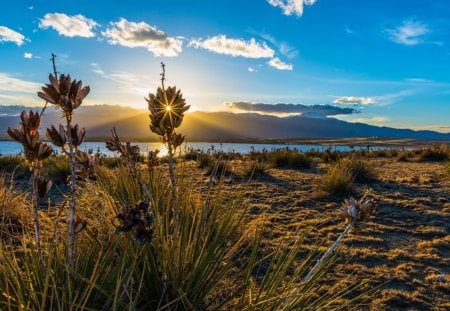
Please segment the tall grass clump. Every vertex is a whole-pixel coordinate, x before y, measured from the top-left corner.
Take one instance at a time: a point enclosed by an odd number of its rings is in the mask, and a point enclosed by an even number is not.
[[[251,161],[245,166],[244,171],[245,176],[249,178],[253,178],[258,179],[256,178],[264,177],[268,175],[267,170],[267,166],[268,165],[263,162],[259,161]]]
[[[420,153],[419,157],[421,161],[432,161],[441,162],[446,161],[450,159],[450,146],[446,145],[442,145],[438,146],[433,146],[422,150]]]
[[[349,168],[343,167],[337,164],[333,164],[335,165],[331,165],[321,180],[320,187],[324,191],[334,194],[339,195],[347,194],[352,188],[354,180],[354,177],[351,170]]]
[[[283,168],[299,169],[306,168],[312,168],[312,160],[305,155],[301,153],[296,150],[280,149],[275,151],[267,152],[265,155],[268,163],[272,164],[274,167]]]
[[[353,157],[348,158],[343,158],[331,165],[322,179],[320,187],[323,190],[330,193],[342,195],[348,193],[351,189],[353,185],[353,182],[369,182],[376,179],[377,175],[374,167],[364,160]]]

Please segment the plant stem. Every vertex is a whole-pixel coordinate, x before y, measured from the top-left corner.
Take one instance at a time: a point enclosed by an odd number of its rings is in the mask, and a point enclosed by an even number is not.
[[[303,279],[300,284],[304,284],[308,282],[318,271],[332,254],[340,244],[342,241],[348,234],[354,225],[354,221],[351,220],[345,229],[340,235],[337,239],[324,254],[320,259],[308,273]],[[292,301],[299,291],[299,286],[293,290],[289,296],[285,298],[283,305],[287,305]]]
[[[69,151],[71,167],[71,174],[70,197],[70,201],[69,222],[68,227],[69,225],[69,242],[68,255],[69,265],[73,270],[75,263],[75,214],[76,204],[75,200],[76,186],[75,158],[71,132],[71,116],[66,116],[67,124],[67,134],[69,146]]]
[[[38,193],[38,187],[37,183],[38,177],[38,172],[36,168],[33,169],[32,182],[32,196],[33,206],[34,216],[35,238],[36,242],[37,250],[41,263],[43,263],[43,259],[40,244],[40,228],[38,210],[39,206]]]

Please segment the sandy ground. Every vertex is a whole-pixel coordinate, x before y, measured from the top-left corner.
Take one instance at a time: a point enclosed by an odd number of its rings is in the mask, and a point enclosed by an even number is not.
[[[360,232],[347,237],[338,252],[337,263],[329,274],[323,290],[337,292],[356,284],[362,285],[360,289],[345,297],[349,300],[361,291],[376,289],[362,310],[450,310],[450,178],[446,175],[444,166],[439,163],[399,162],[394,159],[367,159],[377,168],[378,180],[368,184],[355,186],[353,195],[358,198],[368,189],[378,201],[377,212]],[[260,178],[244,187],[245,191],[250,203],[250,211],[253,221],[266,224],[273,232],[267,247],[274,248],[286,237],[295,235],[299,228],[308,228],[313,236],[321,240],[323,244],[321,250],[325,251],[343,230],[345,226],[344,220],[339,216],[338,207],[342,205],[344,197],[334,197],[320,192],[318,187],[327,165],[321,164],[315,168],[305,171],[272,168],[268,170],[269,176]],[[233,185],[243,181],[234,181],[229,184],[230,196],[233,192]],[[313,247],[313,241],[303,247],[308,250]],[[238,171],[238,164],[233,168]]]

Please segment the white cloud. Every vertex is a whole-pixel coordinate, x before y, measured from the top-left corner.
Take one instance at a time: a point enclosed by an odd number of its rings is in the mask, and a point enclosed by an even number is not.
[[[160,56],[173,57],[178,55],[182,50],[182,40],[179,38],[169,37],[162,31],[144,22],[134,23],[136,22],[131,22],[123,18],[122,18],[117,22],[112,22],[106,31],[101,34],[107,38],[109,43],[115,45],[117,44],[123,46],[132,48],[139,47],[145,48],[155,56]]]
[[[96,36],[93,30],[98,24],[94,20],[87,18],[82,15],[77,15],[71,16],[61,13],[47,13],[41,21],[40,20],[39,27],[45,29],[50,27],[54,29],[61,35],[68,37],[83,37],[87,38]]]
[[[346,96],[344,97],[340,97],[334,100],[333,103],[336,104],[346,105],[349,104],[358,104],[367,105],[379,103],[378,102],[375,98],[371,97],[360,97],[350,96]]]
[[[41,85],[37,83],[16,78],[13,77],[6,73],[1,73],[0,71],[0,91],[11,92],[30,93],[34,93],[38,91],[40,89]]]
[[[390,119],[384,116],[372,116],[370,117],[365,117],[352,119],[353,122],[366,123],[368,124],[383,125]]]
[[[42,86],[38,83],[20,79],[12,76],[8,73],[0,72],[0,104],[13,105],[18,105],[33,106],[41,104],[43,102],[36,97],[36,93]]]
[[[29,59],[33,58],[33,54],[31,53],[24,53],[24,58]]]
[[[304,5],[312,5],[318,0],[267,0],[268,3],[275,7],[280,7],[285,15],[293,15],[293,14],[299,17],[301,17],[303,13],[304,7]]]
[[[196,48],[202,48],[216,53],[228,55],[235,57],[239,56],[249,58],[269,58],[273,57],[275,53],[274,50],[267,46],[268,45],[264,42],[261,43],[252,38],[248,41],[241,39],[236,39],[228,38],[224,35],[220,35],[205,39],[207,40],[195,39],[190,41],[189,46],[192,46]]]
[[[273,58],[267,63],[271,66],[279,70],[286,70],[290,71],[293,70],[293,65],[284,63],[278,58]]]
[[[402,25],[397,27],[393,29],[387,29],[387,32],[390,36],[390,40],[397,43],[405,45],[415,45],[419,44],[423,42],[423,36],[429,33],[430,31],[427,25],[423,24],[424,23],[408,20],[410,21],[404,21]]]
[[[20,46],[24,43],[25,37],[21,34],[9,28],[4,26],[0,26],[0,42],[13,42]]]
[[[252,67],[248,67],[248,71],[251,72],[257,72],[258,70]]]

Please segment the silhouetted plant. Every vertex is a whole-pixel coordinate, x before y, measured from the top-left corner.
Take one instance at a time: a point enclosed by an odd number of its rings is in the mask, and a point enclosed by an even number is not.
[[[138,145],[132,145],[128,142],[122,143],[114,127],[111,132],[113,136],[106,141],[106,145],[107,149],[114,152],[118,152],[126,167],[137,180],[139,183],[141,190],[145,195],[147,200],[149,200],[151,196],[149,191],[142,178],[139,166],[140,160],[140,149]]]
[[[168,149],[169,163],[169,173],[171,181],[172,195],[174,210],[177,199],[176,180],[174,170],[174,153],[177,147],[181,146],[185,139],[185,136],[176,133],[175,129],[179,127],[183,121],[184,113],[191,107],[188,106],[180,91],[175,86],[166,88],[164,87],[165,73],[165,67],[164,63],[161,63],[162,68],[161,79],[161,86],[157,88],[156,94],[150,93],[148,98],[146,99],[150,113],[150,130],[159,136]],[[175,219],[177,219],[177,213],[175,209],[174,212]]]
[[[53,183],[45,177],[42,171],[42,162],[52,154],[53,150],[50,146],[42,142],[40,139],[38,130],[40,125],[41,118],[39,113],[30,111],[28,115],[24,110],[20,115],[21,121],[18,129],[12,128],[9,127],[7,132],[11,138],[21,143],[24,149],[24,159],[29,168],[33,172],[31,177],[32,189],[32,196],[34,215],[35,236],[37,248],[40,258],[42,258],[40,243],[40,228],[38,212],[39,202],[49,191]]]
[[[58,130],[53,126],[47,130],[47,136],[50,141],[61,148],[70,157],[71,169],[70,193],[69,229],[69,240],[68,257],[70,266],[73,268],[75,263],[75,233],[76,193],[76,162],[75,153],[77,148],[83,141],[85,134],[85,128],[80,129],[78,125],[72,125],[72,121],[74,110],[80,106],[90,91],[89,86],[82,86],[82,81],[72,80],[70,75],[61,74],[58,80],[55,69],[55,73],[49,75],[49,83],[42,87],[42,91],[38,92],[38,96],[46,101],[46,104],[50,103],[61,109],[66,122],[66,127],[60,125]]]

